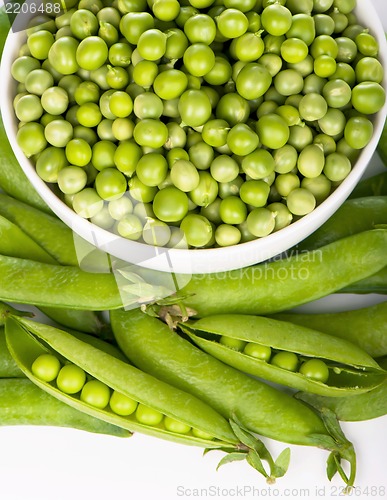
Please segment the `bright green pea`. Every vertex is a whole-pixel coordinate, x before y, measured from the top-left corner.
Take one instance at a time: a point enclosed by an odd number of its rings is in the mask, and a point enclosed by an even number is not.
[[[47,145],[47,141],[45,137],[45,131],[42,125],[35,122],[30,122],[25,124],[18,130],[16,138],[18,144],[27,158],[37,154],[44,150]]]
[[[196,188],[189,193],[191,200],[197,205],[202,207],[208,205],[213,202],[216,198],[218,194],[218,184],[207,171],[200,171],[199,174],[200,179],[199,184]]]
[[[80,125],[87,127],[94,127],[98,125],[102,118],[102,115],[98,104],[91,102],[89,102],[82,105],[77,109],[76,116],[78,121]]]
[[[222,247],[230,246],[235,245],[239,243],[241,239],[241,234],[240,230],[236,227],[232,225],[226,224],[220,224],[215,231],[215,240],[218,245]],[[204,214],[202,210],[202,216]]]
[[[70,140],[72,139],[73,135],[73,126],[69,122],[62,119],[58,119],[52,121],[48,123],[44,130],[44,134],[47,141],[49,143],[53,146],[61,148],[65,147]]]
[[[344,131],[344,137],[349,146],[354,149],[362,149],[368,144],[372,137],[373,133],[373,125],[371,121],[367,118],[359,116],[355,116],[350,118],[346,124]]]
[[[327,113],[322,118],[318,120],[318,124],[322,132],[325,134],[333,137],[342,133],[344,130],[346,124],[346,120],[345,116],[342,111],[334,108],[328,108]]]
[[[273,149],[278,149],[284,146],[288,141],[290,133],[289,127],[284,119],[276,114],[271,113],[261,117],[257,122],[256,127],[259,139],[264,146]]]
[[[294,353],[282,351],[277,353],[273,356],[271,360],[271,364],[280,368],[293,372],[297,371],[298,366],[299,362],[297,355]]]
[[[69,195],[77,193],[81,191],[86,186],[87,182],[87,174],[85,170],[80,167],[74,166],[63,167],[58,173],[57,176],[57,182],[60,190],[64,193]]]
[[[291,172],[295,168],[297,164],[298,154],[296,150],[293,146],[288,144],[274,151],[273,156],[274,161],[275,165],[275,171],[279,174],[283,174]]]
[[[67,159],[63,149],[54,147],[47,147],[42,151],[37,160],[36,165],[36,169],[38,176],[46,182],[52,183],[57,182],[58,178],[59,171],[68,165]]]
[[[76,60],[79,66],[83,69],[90,71],[94,71],[99,69],[103,65],[104,65],[108,57],[108,47],[105,41],[101,38],[97,36],[89,36],[82,40],[79,45],[76,51]]]
[[[304,188],[294,188],[288,195],[286,199],[287,206],[290,212],[295,215],[302,216],[307,214],[313,211],[316,205],[316,200],[311,192]],[[325,169],[324,171],[326,176]]]
[[[213,178],[218,182],[230,182],[234,180],[238,176],[239,172],[239,166],[237,162],[231,157],[227,155],[218,155],[212,162],[210,166],[210,171]]]
[[[155,196],[158,191],[157,187],[153,187],[147,186],[143,183],[140,180],[137,176],[133,176],[129,181],[129,192],[133,199],[144,203],[148,203],[152,202]]]
[[[114,153],[113,160],[114,165],[116,165],[117,169],[130,178],[132,176],[136,169],[138,162],[142,156],[142,151],[141,147],[132,140],[128,140],[120,143],[117,147]]]
[[[93,188],[86,188],[79,192],[75,194],[73,200],[73,208],[75,212],[79,215],[84,218],[90,218],[94,216],[102,209],[104,205],[103,201]]]
[[[240,224],[246,219],[247,213],[247,209],[246,205],[239,197],[235,196],[230,196],[222,200],[220,204],[219,211],[220,216],[223,222],[227,224]]]
[[[160,154],[154,153],[150,153],[142,156],[138,162],[136,169],[136,173],[141,182],[148,186],[156,186],[163,182],[167,174],[168,169],[168,165],[166,160],[164,156]]]
[[[81,167],[87,165],[91,160],[92,155],[92,151],[90,145],[83,139],[78,138],[74,138],[67,143],[65,151],[67,159],[69,164]]]
[[[225,37],[229,39],[238,37],[244,34],[247,30],[249,26],[248,20],[244,13],[236,9],[230,8],[224,10],[216,19],[217,27],[220,33]]]
[[[109,100],[109,107],[111,111],[116,117],[120,118],[124,118],[130,115],[133,110],[133,102],[130,96],[126,92],[120,91],[115,91],[111,96]]]
[[[246,342],[242,340],[230,337],[225,336],[221,336],[219,340],[219,343],[231,349],[242,352],[245,346],[246,346]]]
[[[166,416],[164,419],[164,425],[167,430],[174,433],[181,434],[187,434],[191,431],[191,427],[188,425],[184,423],[170,417]]]
[[[213,436],[205,432],[198,429],[192,428],[192,433],[195,437],[206,440],[213,440]]]
[[[297,163],[297,167],[300,173],[305,177],[310,178],[314,178],[320,175],[324,167],[325,162],[325,158],[324,153],[321,147],[315,144],[306,147],[299,155]]]
[[[60,370],[61,366],[59,359],[55,356],[51,354],[41,354],[33,363],[31,369],[32,373],[39,379],[46,382],[51,382],[56,379]]]
[[[322,174],[314,178],[304,178],[301,182],[301,187],[306,189],[313,194],[316,200],[317,205],[318,204],[325,200],[329,196],[331,192],[332,184],[330,180],[323,174]]]
[[[204,216],[197,214],[189,214],[181,221],[180,228],[184,234],[188,245],[195,247],[203,247],[208,244],[211,240],[213,235],[213,229],[211,223]]]
[[[379,84],[375,82],[371,81],[367,81],[357,84],[352,90],[352,104],[355,109],[359,112],[365,114],[372,114],[376,113],[381,110],[386,100],[386,96],[384,88]]]
[[[145,224],[142,235],[143,239],[147,244],[157,246],[166,246],[169,241],[171,236],[171,232],[169,226],[164,222],[154,219],[148,219]]]
[[[127,181],[124,175],[120,171],[115,168],[105,168],[97,174],[95,181],[95,188],[99,196],[104,200],[111,201],[120,198],[126,192],[127,188]]]
[[[143,225],[139,217],[133,214],[125,214],[118,222],[116,228],[119,235],[125,238],[132,240],[138,240],[142,236],[143,230]]]
[[[275,225],[275,214],[271,211],[266,208],[255,208],[247,215],[247,228],[251,234],[257,237],[261,237],[266,236],[273,232]]]
[[[275,202],[267,205],[267,209],[273,212],[275,219],[275,223],[274,232],[286,227],[292,222],[293,216],[285,204],[279,202]]]
[[[248,180],[242,184],[239,194],[242,201],[247,204],[257,208],[259,207],[263,207],[266,205],[269,195],[270,191],[270,187],[265,181],[261,180]]]
[[[185,193],[173,186],[170,186],[158,191],[153,200],[153,209],[156,217],[165,222],[177,222],[183,219],[186,215],[188,211],[188,198]]]
[[[178,160],[172,165],[170,173],[173,185],[179,189],[184,192],[189,192],[195,189],[199,184],[200,180],[199,173],[195,166],[192,162],[185,160]]]
[[[314,61],[314,71],[316,75],[322,78],[327,78],[331,76],[335,73],[336,69],[336,60],[332,57],[324,54],[317,57]]]
[[[28,94],[21,97],[18,100],[15,106],[15,113],[20,122],[30,122],[39,120],[43,113],[43,109],[39,97],[31,94]]]
[[[135,414],[137,421],[142,424],[152,426],[157,426],[162,422],[164,417],[162,413],[154,409],[140,403],[137,407]]]
[[[299,369],[299,372],[304,375],[308,378],[315,380],[319,382],[326,383],[329,377],[329,370],[325,362],[321,360],[317,359],[311,359],[302,363]]]
[[[125,216],[133,212],[133,204],[129,197],[123,195],[120,199],[113,200],[108,203],[108,210],[111,217],[115,220],[121,220]]]
[[[55,40],[53,34],[46,30],[43,29],[31,34],[27,39],[27,44],[30,51],[31,55],[37,59],[43,60],[47,59],[49,51]]]
[[[262,11],[261,18],[261,22],[264,29],[270,34],[274,36],[280,36],[286,34],[289,30],[292,24],[292,14],[290,10],[284,6],[276,3],[275,4],[269,5]]]
[[[264,361],[269,362],[271,357],[271,350],[270,346],[260,345],[262,344],[250,343],[250,342],[245,345],[243,352],[247,355]]]
[[[59,390],[67,394],[75,394],[81,391],[86,381],[86,375],[85,371],[81,368],[73,364],[64,365],[60,370],[56,380],[56,383]]]
[[[319,134],[314,137],[313,143],[321,146],[323,150],[325,155],[327,155],[336,151],[336,143],[333,137],[329,136],[325,134]]]
[[[166,125],[162,122],[154,119],[144,119],[137,123],[134,129],[133,134],[136,143],[142,146],[147,146],[153,148],[157,148],[162,147],[168,138],[168,129]]]
[[[115,166],[114,158],[117,146],[112,141],[102,140],[93,145],[92,150],[92,157],[91,161],[93,165],[96,169],[100,171],[107,168],[114,168]]]
[[[303,96],[300,102],[299,108],[300,116],[305,120],[309,121],[313,121],[318,120],[324,117],[328,109],[328,105],[324,97],[316,93],[311,92]]]
[[[54,79],[52,75],[47,71],[43,69],[37,69],[32,71],[26,76],[25,83],[25,88],[29,93],[34,94],[41,96],[44,92],[46,90],[54,86]]]
[[[133,121],[128,118],[116,118],[112,123],[111,127],[111,131],[115,139],[121,142],[126,141],[132,138],[135,125]]]
[[[326,157],[326,160],[324,168],[324,174],[330,181],[335,182],[341,182],[347,177],[351,170],[351,163],[349,159],[344,155],[340,153],[332,153]]]
[[[125,395],[118,392],[114,390],[110,398],[109,404],[112,411],[117,414],[123,416],[128,416],[134,413],[136,410],[138,403]]]
[[[29,55],[25,55],[17,58],[12,64],[11,68],[11,72],[12,76],[16,81],[24,83],[29,73],[35,70],[40,68],[40,62],[34,58]]]
[[[242,163],[242,170],[252,179],[256,180],[265,178],[273,172],[275,168],[275,164],[273,156],[271,155],[269,151],[262,149],[258,149],[243,158]]]
[[[257,148],[259,144],[259,140],[258,136],[248,125],[243,123],[240,123],[233,126],[227,136],[227,144],[231,151],[236,155],[245,156],[253,152]]]
[[[80,397],[81,401],[82,401],[92,406],[100,409],[104,409],[108,405],[110,397],[110,390],[108,386],[100,381],[96,380],[90,380],[83,386]]]

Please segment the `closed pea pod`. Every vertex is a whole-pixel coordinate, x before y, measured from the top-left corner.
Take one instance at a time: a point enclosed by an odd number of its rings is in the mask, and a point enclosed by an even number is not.
[[[361,349],[347,341],[304,327],[290,323],[256,316],[230,315],[225,314],[208,317],[182,325],[183,330],[201,348],[223,362],[243,371],[267,380],[297,389],[328,396],[334,396],[358,394],[369,390],[383,382],[387,375],[372,358]],[[272,350],[271,359],[263,361],[244,351],[242,346],[241,352],[224,345],[221,341],[223,337],[241,341],[251,348],[250,344],[267,347]],[[296,359],[294,366],[277,364],[275,358],[280,355],[292,356]]]
[[[11,353],[28,378],[39,387],[56,398],[83,413],[128,430],[140,432],[180,443],[215,449],[219,448],[227,452],[234,451],[248,453],[248,447],[239,442],[228,422],[212,408],[192,395],[175,388],[143,372],[129,364],[62,331],[46,325],[33,322],[21,322],[17,319],[12,318],[7,321],[6,331],[7,343]],[[83,387],[80,396],[65,394],[53,383],[45,382],[35,375],[31,368],[36,360],[46,353],[50,353],[57,358],[64,367],[74,367],[86,374],[89,380]],[[164,426],[164,418],[168,420]]]
[[[312,446],[317,444],[331,450],[334,456],[340,460],[341,450],[346,458],[354,465],[354,456],[352,447],[344,438],[347,448],[342,450],[339,442],[333,440],[327,431],[321,419],[307,407],[296,405],[291,397],[226,365],[199,350],[170,330],[165,324],[138,311],[115,311],[111,316],[113,330],[121,349],[143,369],[162,379],[196,395],[206,401],[229,419],[233,415],[249,430],[281,441]],[[349,485],[353,483],[354,468],[350,478],[346,480]]]

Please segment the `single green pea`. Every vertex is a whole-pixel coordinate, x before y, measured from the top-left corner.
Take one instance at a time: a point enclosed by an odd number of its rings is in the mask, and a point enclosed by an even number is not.
[[[275,187],[278,193],[283,197],[287,197],[290,193],[292,191],[300,186],[300,178],[295,174],[290,172],[285,174],[279,174],[276,178],[275,183]]]
[[[257,237],[263,237],[268,235],[274,231],[275,225],[275,213],[271,211],[266,208],[254,208],[248,215],[246,220],[247,222],[247,228],[251,234]]]
[[[196,437],[206,440],[212,440],[215,438],[209,434],[205,432],[195,428],[192,428],[192,434]]]
[[[118,392],[114,390],[110,398],[109,404],[112,411],[117,414],[123,416],[128,416],[132,414],[136,411],[138,404],[137,402],[125,395]]]
[[[320,175],[324,167],[325,163],[325,158],[324,153],[322,149],[319,145],[314,144],[306,147],[299,155],[297,163],[297,167],[299,171],[303,176],[308,178],[312,178],[316,177]]]
[[[270,361],[272,350],[271,352],[271,348],[272,347],[259,344],[249,342],[245,346],[243,351],[246,355],[268,362]]]
[[[164,425],[166,429],[167,430],[174,433],[181,434],[187,434],[191,431],[191,427],[189,425],[168,416],[167,415],[164,419]]]
[[[86,381],[86,374],[84,370],[78,366],[73,364],[68,364],[61,368],[57,377],[56,382],[58,389],[67,394],[75,394],[81,391]]]
[[[163,421],[164,415],[160,412],[154,409],[140,403],[137,407],[135,414],[136,419],[140,423],[151,426],[157,426]]]
[[[222,335],[219,340],[219,343],[234,350],[242,352],[246,346],[246,342],[242,340],[230,337],[224,336]]]
[[[80,167],[74,166],[63,167],[58,173],[57,176],[57,181],[59,189],[64,193],[69,195],[77,193],[81,191],[86,186],[87,182],[87,174],[85,170]]]
[[[148,219],[144,225],[142,235],[143,239],[147,244],[157,246],[166,246],[170,239],[171,235],[171,231],[169,227],[165,222],[154,219]]]
[[[313,211],[316,205],[316,200],[312,193],[306,189],[300,187],[292,190],[288,195],[286,199],[287,206],[291,213],[295,215],[302,216],[307,214]],[[326,174],[324,170],[325,176]]]
[[[223,247],[235,245],[239,243],[241,239],[241,234],[240,230],[236,227],[232,225],[226,224],[220,224],[216,229],[214,234],[216,243],[220,246]],[[200,214],[205,215],[202,210]]]
[[[46,382],[51,382],[56,379],[59,373],[61,366],[59,359],[55,356],[51,354],[41,354],[33,363],[31,369],[32,373],[39,379]]]
[[[302,179],[301,183],[301,187],[306,189],[313,194],[316,200],[317,205],[323,201],[330,195],[332,187],[332,182],[323,174],[322,174],[314,178],[306,178]]]
[[[138,240],[142,236],[143,230],[143,225],[139,217],[133,214],[128,213],[124,215],[118,222],[116,226],[117,231],[119,235],[125,238],[132,240]]]
[[[284,146],[274,151],[273,157],[275,165],[275,171],[279,174],[283,174],[291,172],[295,168],[297,164],[298,154],[296,150],[293,146],[287,144]]]
[[[235,196],[230,196],[222,200],[219,209],[219,213],[221,218],[224,223],[229,224],[240,224],[246,219],[247,213],[247,209],[246,205],[239,197]]]
[[[195,247],[203,247],[209,243],[213,235],[213,229],[211,223],[204,216],[197,214],[188,214],[182,221],[180,225],[180,229],[184,232],[188,245]]]
[[[321,360],[317,359],[311,359],[302,363],[299,369],[299,372],[309,378],[323,383],[327,382],[329,378],[329,370],[325,362]]]
[[[86,188],[79,192],[75,194],[73,200],[73,208],[75,212],[84,218],[89,218],[94,216],[102,209],[104,204],[103,201],[97,193],[93,188]]]
[[[125,216],[133,212],[133,204],[128,196],[123,196],[115,200],[110,201],[108,205],[109,215],[115,220],[121,220]]]
[[[330,181],[335,182],[340,182],[344,180],[349,174],[351,170],[351,163],[349,159],[344,155],[340,153],[332,153],[326,157],[326,160],[324,168],[324,174]]]
[[[105,384],[98,380],[89,380],[83,387],[80,396],[80,400],[92,406],[100,409],[104,409],[108,405],[110,398],[110,391],[109,387]]]
[[[274,202],[269,204],[266,208],[271,211],[272,211],[275,217],[275,226],[273,232],[277,231],[286,227],[292,222],[293,216],[285,204],[280,202]]]
[[[206,206],[213,202],[217,197],[219,190],[218,184],[212,176],[206,171],[200,171],[199,174],[200,179],[197,187],[189,193],[191,200],[197,205],[201,207]]]
[[[248,205],[256,208],[260,207],[264,207],[267,203],[270,191],[270,186],[263,180],[248,180],[242,184],[239,194],[242,201]]]
[[[156,153],[149,153],[142,156],[139,160],[136,167],[136,173],[141,182],[147,186],[154,187],[152,186],[157,186],[163,182],[167,174],[168,170],[168,165],[167,161],[163,155]]]
[[[299,363],[298,356],[294,353],[282,351],[277,353],[273,356],[271,360],[271,364],[280,368],[293,372],[297,371]]]
[[[16,137],[17,142],[19,146],[22,150],[26,157],[29,158],[41,152],[46,148],[47,144],[47,140],[45,136],[45,130],[42,125],[35,122],[30,122],[23,125],[18,131]]]
[[[157,187],[146,186],[137,176],[133,176],[129,181],[129,193],[134,200],[139,201],[144,203],[148,203],[152,202],[155,196],[158,191]]]
[[[258,148],[253,152],[243,158],[242,163],[242,170],[252,179],[256,180],[265,178],[273,172],[275,168],[275,164],[274,159],[270,152],[266,150]]]
[[[360,116],[350,117],[345,126],[344,133],[344,137],[349,146],[354,149],[362,149],[368,144],[372,137],[373,133],[373,124],[368,118]]]

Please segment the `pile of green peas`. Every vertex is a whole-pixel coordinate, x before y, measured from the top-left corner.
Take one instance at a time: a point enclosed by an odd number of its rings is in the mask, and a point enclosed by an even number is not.
[[[28,37],[12,67],[12,75],[18,83],[13,107],[20,122],[16,140],[26,156],[34,161],[38,175],[47,183],[57,184],[66,203],[80,216],[125,238],[150,244],[177,248],[201,248],[231,246],[266,236],[315,210],[348,175],[362,148],[368,144],[373,134],[372,116],[384,106],[383,68],[378,58],[378,42],[353,12],[357,0],[171,0],[82,0],[57,18],[41,18],[27,32]]]
[[[136,422],[148,426],[157,427],[178,434],[189,434],[202,439],[213,440],[212,436],[199,429],[193,428],[185,423],[163,414],[155,409],[140,403],[117,391],[110,388],[104,383],[91,377],[80,367],[72,363],[62,365],[59,359],[55,355],[48,353],[39,355],[32,364],[31,369],[32,373],[40,380],[48,383],[52,383],[62,392],[77,398],[84,403],[101,410],[108,410],[120,416],[134,418]]]
[[[219,343],[229,348],[243,353],[249,356],[271,364],[282,369],[293,372],[297,372],[312,380],[325,383],[329,380],[329,369],[326,363],[322,359],[312,358],[301,361],[296,353],[288,351],[276,351],[273,353],[272,347],[252,342],[248,342],[225,336],[220,336]]]

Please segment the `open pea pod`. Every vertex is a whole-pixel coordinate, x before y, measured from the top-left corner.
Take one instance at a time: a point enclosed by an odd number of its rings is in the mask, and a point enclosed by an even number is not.
[[[347,341],[304,327],[285,322],[257,316],[225,314],[208,317],[180,325],[181,329],[202,349],[225,363],[252,375],[299,390],[326,396],[335,396],[354,395],[369,391],[387,379],[387,373],[372,358],[359,347]]]
[[[239,443],[228,422],[219,414],[209,406],[195,397],[158,380],[123,361],[65,332],[51,326],[24,319],[11,317],[7,320],[5,329],[8,349],[20,368],[29,379],[42,389],[63,402],[84,413],[125,429],[142,433],[180,443],[200,446],[211,449],[219,448],[226,451],[239,451]],[[33,374],[32,366],[40,355],[49,353],[57,357],[62,365],[73,364],[85,371],[88,379],[100,381],[113,391],[178,422],[183,423],[188,432],[184,434],[170,431],[165,426],[163,421],[154,426],[138,422],[135,413],[125,416],[113,412],[109,403],[105,408],[98,408],[87,402],[81,400],[79,393],[69,394],[59,389],[56,380],[47,382]],[[192,433],[195,428],[207,438],[198,437]]]

